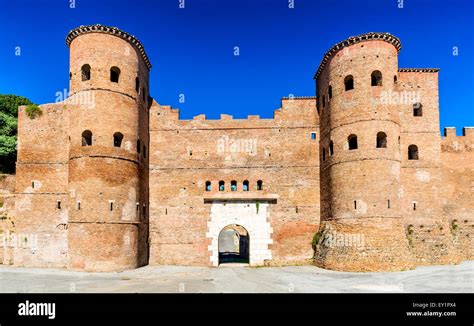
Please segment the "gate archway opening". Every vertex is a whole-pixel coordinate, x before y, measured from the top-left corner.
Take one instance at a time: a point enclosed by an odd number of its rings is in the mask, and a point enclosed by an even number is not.
[[[225,227],[219,232],[218,242],[219,264],[232,263],[240,263],[247,264],[250,262],[249,247],[250,243],[250,239],[248,231],[243,227],[237,224],[233,224]]]

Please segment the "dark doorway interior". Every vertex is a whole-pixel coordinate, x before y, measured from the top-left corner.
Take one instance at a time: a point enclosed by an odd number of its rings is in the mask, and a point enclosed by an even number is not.
[[[232,263],[249,263],[249,235],[246,229],[239,225],[228,225],[220,232],[218,241],[219,259],[219,264]]]

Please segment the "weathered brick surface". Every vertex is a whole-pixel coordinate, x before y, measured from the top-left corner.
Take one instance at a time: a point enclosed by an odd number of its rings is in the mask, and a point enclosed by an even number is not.
[[[463,136],[456,137],[456,130],[453,128],[445,129],[445,136],[441,141],[442,188],[441,193],[442,213],[447,222],[447,229],[449,229],[454,239],[454,244],[462,259],[473,259],[474,251],[474,168],[473,164],[474,160],[474,128],[465,128],[463,131]]]
[[[69,34],[67,43],[70,47],[71,97],[65,102],[41,105],[43,115],[34,119],[27,117],[24,106],[19,109],[18,158],[14,201],[11,177],[0,180],[1,213],[8,216],[0,221],[0,231],[19,234],[19,246],[4,248],[0,261],[20,266],[59,267],[90,271],[112,271],[134,268],[147,264],[218,266],[218,235],[227,225],[235,225],[249,234],[250,265],[281,265],[309,263],[313,257],[316,264],[326,268],[355,271],[402,270],[419,265],[456,263],[464,259],[472,259],[474,215],[474,129],[465,129],[465,135],[457,138],[450,128],[444,138],[439,136],[438,73],[436,69],[398,69],[399,40],[386,34],[373,34],[341,43],[329,51],[316,75],[318,97],[284,98],[271,120],[250,115],[246,120],[223,114],[219,120],[207,120],[203,114],[187,121],[179,118],[179,110],[159,104],[149,97],[149,61],[141,45],[134,37],[118,30],[99,26],[78,28]],[[387,148],[376,148],[376,136],[380,131],[387,134]],[[382,73],[382,85],[371,87],[371,74],[375,69]],[[418,145],[419,160],[408,160],[408,145]],[[120,67],[120,83],[110,82],[110,67]],[[83,82],[80,68],[85,64],[91,65],[91,79]],[[82,146],[83,130],[92,131],[92,146]],[[423,116],[413,117],[413,102],[422,102]],[[347,137],[357,135],[358,149],[349,151]],[[344,80],[348,74],[354,77],[354,89],[345,91]],[[113,146],[113,135],[117,132],[124,134],[120,148]],[[219,181],[225,181],[225,190],[219,191]],[[233,180],[238,183],[234,192],[230,187]],[[244,192],[244,181],[249,181],[249,190]],[[263,181],[263,189],[257,189],[258,180]],[[211,190],[206,192],[206,182],[211,182]],[[136,91],[136,77],[141,81]]]
[[[205,202],[203,198],[210,197],[231,200],[245,196],[253,207],[258,199],[267,196],[277,198],[275,203],[269,203],[268,221],[273,229],[271,249],[273,261],[283,264],[312,258],[311,240],[318,227],[319,217],[318,141],[319,131],[314,98],[282,99],[282,108],[276,111],[274,119],[261,119],[255,116],[247,119],[233,119],[229,116],[223,115],[220,120],[206,120],[203,115],[190,120],[180,120],[178,111],[168,107],[152,106],[150,113],[151,117],[150,200],[150,264],[212,265],[208,245],[212,244],[213,236],[206,236],[212,203]],[[225,192],[218,191],[219,180],[225,181]],[[243,180],[249,180],[250,191],[243,191]],[[237,181],[237,191],[230,191],[231,180]],[[256,190],[257,180],[263,180],[263,190]],[[205,191],[206,181],[211,181],[211,192]],[[235,224],[244,223],[237,215]],[[250,232],[250,243],[252,256],[252,232]],[[312,131],[318,135],[316,139],[311,138]]]

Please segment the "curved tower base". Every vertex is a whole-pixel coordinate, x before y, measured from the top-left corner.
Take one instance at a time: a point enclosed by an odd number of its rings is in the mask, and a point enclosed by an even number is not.
[[[69,254],[68,269],[92,272],[103,272],[120,271],[140,267],[137,248],[139,240],[138,237],[138,225],[135,223],[70,223],[68,228],[69,246]]]
[[[415,268],[413,257],[410,252],[408,240],[401,219],[373,218],[363,218],[361,219],[351,219],[323,221],[320,227],[318,243],[315,254],[315,264],[320,267],[333,270],[367,272],[397,271]]]

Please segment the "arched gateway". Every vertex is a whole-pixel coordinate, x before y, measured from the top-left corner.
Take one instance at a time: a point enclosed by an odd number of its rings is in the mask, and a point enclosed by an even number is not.
[[[272,235],[273,231],[269,222],[269,201],[241,200],[226,201],[222,200],[213,200],[208,203],[210,203],[210,219],[208,222],[208,231],[207,236],[211,241],[208,249],[210,253],[210,261],[212,265],[216,267],[227,262],[243,262],[247,261],[249,265],[254,266],[264,265],[265,260],[272,260],[272,254],[268,244],[272,244]]]

